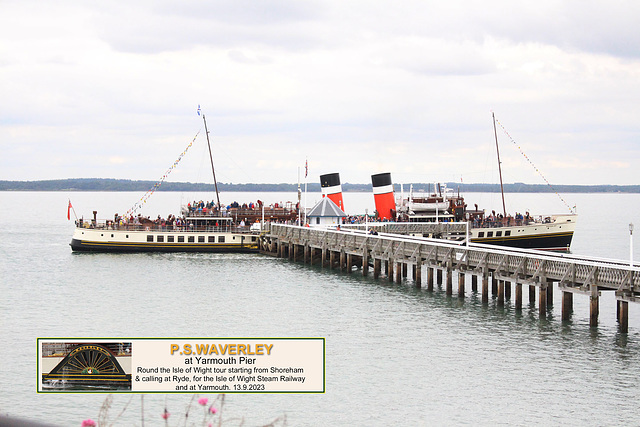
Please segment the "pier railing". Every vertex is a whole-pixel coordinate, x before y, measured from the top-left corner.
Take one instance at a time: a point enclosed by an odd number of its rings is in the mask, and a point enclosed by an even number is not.
[[[179,233],[202,232],[223,232],[244,233],[249,234],[254,233],[250,228],[251,224],[243,226],[228,225],[210,226],[198,226],[190,224],[182,225],[140,224],[131,223],[123,224],[118,224],[108,221],[99,221],[85,220],[83,221],[79,220],[75,223],[77,228],[104,230],[137,231],[142,232],[156,232]]]
[[[464,235],[468,228],[468,223],[464,222],[390,222],[388,223],[380,222],[365,224],[352,224],[344,225],[342,228],[346,230],[356,229],[361,230],[369,229],[377,232],[399,234],[422,234],[443,236],[458,235]]]
[[[506,280],[518,283],[539,286],[543,283],[557,282],[560,289],[571,292],[592,293],[598,289],[615,291],[619,300],[640,302],[640,266],[630,266],[628,262],[562,254],[546,253],[541,251],[516,249],[486,245],[404,236],[386,233],[372,235],[358,230],[348,231],[272,224],[267,237],[277,240],[278,244],[291,244],[396,262],[442,266],[464,272],[470,271],[483,275],[491,274],[501,280]]]

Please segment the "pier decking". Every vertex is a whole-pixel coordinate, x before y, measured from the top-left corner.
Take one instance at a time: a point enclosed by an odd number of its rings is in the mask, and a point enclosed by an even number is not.
[[[552,302],[554,285],[562,292],[562,320],[569,320],[573,307],[573,293],[590,296],[590,326],[597,326],[599,311],[599,298],[601,291],[614,291],[617,299],[617,317],[621,333],[628,333],[628,302],[640,302],[640,268],[621,261],[483,245],[386,233],[372,235],[360,230],[336,230],[273,224],[260,240],[260,248],[262,252],[310,264],[315,264],[351,273],[356,266],[365,276],[373,266],[373,278],[380,278],[384,274],[388,280],[400,283],[411,264],[415,286],[421,287],[423,279],[422,269],[426,269],[427,290],[433,290],[434,280],[441,285],[444,273],[447,295],[453,295],[453,273],[457,274],[457,294],[464,299],[467,275],[471,277],[471,289],[476,292],[480,278],[483,303],[488,303],[490,282],[493,295],[497,295],[497,304],[502,306],[511,294],[511,284],[515,282],[515,308],[522,309],[522,285],[528,285],[529,301],[535,301],[536,289],[539,296],[539,316],[546,316],[547,305]]]

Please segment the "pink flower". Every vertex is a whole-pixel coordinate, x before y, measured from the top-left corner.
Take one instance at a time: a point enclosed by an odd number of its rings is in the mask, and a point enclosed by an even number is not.
[[[167,410],[165,407],[164,412],[161,416],[165,420],[169,418],[170,414]]]
[[[91,419],[87,419],[82,421],[81,427],[96,427],[96,422]]]
[[[203,406],[205,406],[208,402],[208,398],[204,397],[200,398],[199,397],[198,403]]]
[[[209,409],[209,411],[211,414],[215,414],[217,413],[217,409],[212,405]]]

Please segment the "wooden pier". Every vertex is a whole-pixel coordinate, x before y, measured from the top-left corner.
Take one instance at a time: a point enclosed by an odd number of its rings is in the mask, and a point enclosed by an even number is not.
[[[590,297],[590,326],[597,326],[601,291],[614,291],[617,299],[617,318],[621,333],[628,333],[628,302],[640,302],[640,267],[619,261],[475,244],[386,233],[370,234],[362,230],[336,230],[273,224],[260,238],[260,252],[351,273],[356,269],[361,269],[363,275],[367,275],[372,267],[374,278],[386,277],[387,281],[399,283],[406,277],[411,265],[415,286],[423,287],[423,270],[426,270],[426,288],[433,291],[434,282],[441,286],[444,282],[447,295],[453,295],[453,276],[457,275],[457,296],[464,298],[467,279],[470,275],[472,291],[476,292],[480,281],[483,303],[488,303],[490,286],[499,306],[511,298],[512,284],[515,284],[515,309],[522,309],[522,286],[528,286],[529,301],[533,302],[538,294],[539,316],[546,316],[547,307],[552,303],[554,283],[562,294],[562,320],[568,320],[573,310],[573,294],[582,294]]]

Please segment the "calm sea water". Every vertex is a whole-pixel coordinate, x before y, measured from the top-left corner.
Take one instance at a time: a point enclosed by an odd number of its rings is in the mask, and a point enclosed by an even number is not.
[[[69,197],[78,215],[88,218],[95,209],[100,219],[124,212],[142,196],[136,193],[3,193],[0,198],[3,209],[0,214],[1,358],[0,413],[64,425],[79,425],[84,418],[96,418],[106,395],[36,393],[36,337],[286,337],[317,336],[326,337],[326,394],[227,395],[224,418],[244,419],[247,425],[262,425],[285,413],[290,426],[356,425],[639,425],[636,402],[640,401],[640,305],[630,304],[629,335],[619,334],[615,317],[615,298],[606,292],[601,299],[599,327],[589,328],[588,298],[576,294],[572,320],[560,321],[560,292],[554,292],[554,304],[545,320],[539,318],[536,307],[528,304],[518,313],[509,302],[501,309],[493,301],[483,307],[479,296],[468,290],[465,299],[447,297],[442,289],[433,293],[413,288],[411,280],[398,286],[356,274],[348,275],[265,256],[226,254],[73,254],[68,246],[74,226],[65,217]],[[563,196],[572,205],[577,204],[580,216],[572,248],[576,254],[629,259],[629,222],[634,222],[640,235],[640,195],[615,194],[578,194]],[[171,425],[177,425],[192,395],[145,395],[144,400],[145,425],[164,425],[160,415],[166,404],[172,414]],[[537,213],[563,213],[567,208],[552,195],[544,194],[507,194],[507,210]],[[213,197],[202,194],[158,193],[145,206],[143,214],[153,216],[177,213],[179,203]],[[279,202],[296,199],[295,193],[231,193],[222,195],[223,200]],[[345,192],[345,211],[356,214],[374,210],[372,195]],[[141,425],[141,396],[135,395],[117,425]],[[468,193],[466,202],[497,210],[501,203],[497,194]],[[111,413],[113,419],[127,404],[131,395],[115,395]],[[309,207],[321,196],[317,192],[306,196]]]

